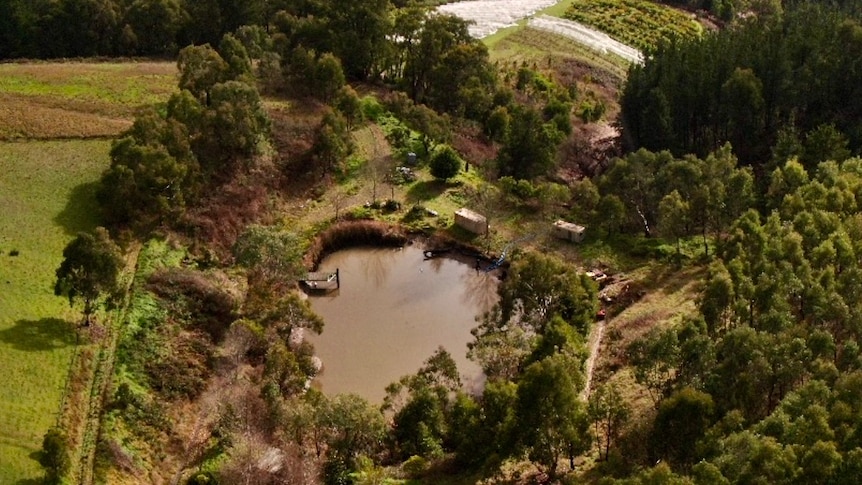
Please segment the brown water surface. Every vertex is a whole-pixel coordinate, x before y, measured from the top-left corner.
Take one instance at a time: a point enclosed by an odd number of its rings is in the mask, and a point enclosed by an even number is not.
[[[356,393],[373,402],[382,402],[387,385],[405,375],[415,373],[439,346],[443,346],[455,359],[466,388],[477,389],[483,380],[478,365],[466,359],[467,343],[472,340],[471,329],[476,326],[475,317],[487,310],[496,302],[497,279],[494,275],[475,270],[472,264],[445,257],[425,260],[421,249],[412,245],[400,249],[384,248],[356,248],[337,252],[327,257],[321,264],[321,271],[332,271],[339,268],[341,289],[326,295],[312,295],[309,299],[313,308],[325,321],[324,333],[309,337],[323,363],[323,371],[317,380],[325,394]]]

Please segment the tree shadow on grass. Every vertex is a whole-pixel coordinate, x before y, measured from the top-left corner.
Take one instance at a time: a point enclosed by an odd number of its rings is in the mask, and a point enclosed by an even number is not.
[[[45,318],[40,320],[18,320],[13,327],[0,330],[0,342],[4,343],[17,350],[30,351],[49,351],[77,344],[75,333],[67,321],[56,318]]]
[[[419,181],[411,186],[406,193],[406,199],[409,204],[417,203],[433,199],[441,195],[449,186],[446,182],[438,180],[430,180],[426,181]]]
[[[25,479],[20,479],[13,484],[15,485],[42,485],[46,482],[41,478],[27,478]],[[28,458],[32,459],[32,460],[41,465],[40,460],[42,456],[42,449],[35,451],[28,454]]]
[[[98,223],[98,215],[100,212],[100,208],[96,199],[96,192],[99,185],[99,181],[94,181],[81,184],[73,188],[68,198],[66,205],[61,212],[54,217],[53,222],[59,226],[69,235],[75,236],[80,232],[91,231]]]
[[[35,479],[29,478],[31,479],[21,479],[14,483],[14,485],[42,485],[46,482],[45,481],[41,479]]]

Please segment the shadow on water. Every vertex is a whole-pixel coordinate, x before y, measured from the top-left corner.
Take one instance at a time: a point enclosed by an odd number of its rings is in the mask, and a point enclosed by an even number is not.
[[[99,182],[94,181],[79,185],[73,188],[63,210],[54,217],[53,222],[62,228],[66,234],[74,236],[81,232],[92,230],[98,223],[97,214],[101,213],[96,198],[96,193]]]
[[[18,320],[14,326],[0,331],[0,341],[18,350],[27,351],[48,351],[65,347],[75,345],[75,333],[67,321],[56,318],[46,318],[39,320]]]

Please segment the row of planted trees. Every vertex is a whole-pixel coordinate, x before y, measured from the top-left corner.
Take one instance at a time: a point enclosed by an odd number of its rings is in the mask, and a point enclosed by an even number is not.
[[[579,197],[605,214],[619,215],[606,223],[607,230],[651,230],[672,238],[711,233],[716,249],[698,298],[698,313],[680,323],[652,331],[626,351],[638,381],[650,391],[656,412],[642,423],[645,439],[644,454],[620,455],[613,473],[630,476],[619,483],[852,483],[858,479],[860,460],[857,380],[860,374],[857,283],[859,268],[859,187],[858,129],[851,113],[856,110],[846,91],[859,83],[846,80],[858,75],[854,62],[839,61],[857,45],[858,16],[855,10],[803,4],[788,5],[784,16],[752,20],[698,42],[668,46],[632,72],[623,97],[623,112],[638,145],[671,152],[635,151],[617,162],[599,180],[579,186]],[[747,168],[738,169],[728,147],[715,149],[729,139]],[[706,158],[679,157],[690,151]]]
[[[820,161],[839,158],[842,150],[857,151],[861,145],[858,101],[861,70],[858,61],[862,39],[858,9],[852,2],[825,5],[817,2],[793,2],[781,15],[765,16],[751,15],[733,27],[706,35],[701,39],[664,45],[641,66],[633,66],[622,94],[621,105],[626,130],[635,147],[658,151],[668,149],[677,157],[692,153],[703,156],[727,142],[732,144],[743,164],[752,166],[757,174],[764,177],[790,155],[798,155],[808,170],[814,170]]]

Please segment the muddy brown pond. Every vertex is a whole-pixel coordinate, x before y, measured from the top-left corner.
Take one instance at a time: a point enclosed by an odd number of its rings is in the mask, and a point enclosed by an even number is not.
[[[415,373],[440,345],[451,354],[456,362],[466,389],[475,390],[481,386],[482,377],[480,368],[466,357],[467,345],[472,339],[470,330],[477,325],[476,318],[496,303],[498,281],[495,274],[478,271],[468,259],[442,256],[425,260],[422,249],[414,246],[399,248],[355,248],[337,252],[322,260],[319,271],[340,271],[340,289],[326,294],[312,293],[309,298],[312,308],[326,321],[322,335],[308,335],[323,363],[323,370],[316,383],[325,394],[355,393],[375,403],[382,402],[386,386],[405,375]]]

